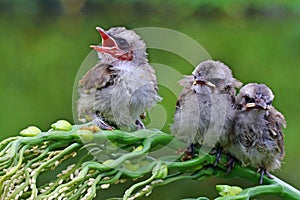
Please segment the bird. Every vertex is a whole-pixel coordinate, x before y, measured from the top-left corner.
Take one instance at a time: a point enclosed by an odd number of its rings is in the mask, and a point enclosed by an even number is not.
[[[239,93],[236,98],[236,106],[237,112],[234,124],[233,133],[230,137],[230,142],[229,153],[243,164],[241,166],[249,166],[257,169],[260,174],[259,184],[263,184],[263,176],[266,174],[269,178],[273,178],[268,171],[278,170],[281,166],[281,161],[284,157],[285,153],[284,149],[283,130],[286,126],[286,122],[284,116],[271,105],[274,99],[274,95],[270,88],[263,84],[249,83],[241,88]]]
[[[146,45],[139,35],[133,31],[123,27],[113,27],[106,31],[102,28],[96,27],[102,39],[101,45],[91,45],[90,47],[97,51],[98,61],[95,66],[88,71],[83,76],[79,82],[79,98],[77,102],[78,119],[82,122],[94,121],[101,128],[111,130],[116,126],[122,130],[128,131],[132,131],[145,127],[141,119],[145,118],[147,111],[163,99],[158,95],[158,85],[156,75],[154,70],[148,62],[146,49]]]
[[[235,98],[235,89],[241,87],[242,83],[233,77],[231,69],[220,61],[208,60],[200,63],[194,70],[191,75],[186,76],[178,82],[183,88],[177,99],[173,123],[171,126],[171,133],[178,139],[186,143],[188,147],[181,160],[187,160],[194,157],[194,147],[205,145],[206,147],[213,148],[217,146],[218,152],[215,164],[216,165],[221,156],[220,154],[224,146],[226,146],[228,142],[228,134],[232,131],[233,125],[233,120],[235,116],[234,102]]]

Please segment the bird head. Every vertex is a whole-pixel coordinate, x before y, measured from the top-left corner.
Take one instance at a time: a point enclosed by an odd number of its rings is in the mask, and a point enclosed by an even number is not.
[[[241,88],[241,89],[238,95],[237,96],[237,103],[239,106],[241,110],[250,110],[254,109],[263,110],[268,110],[270,107],[274,98],[274,96],[272,92],[266,85],[262,84],[252,83],[250,83]]]
[[[193,74],[194,78],[193,86],[195,91],[197,92],[197,90],[204,89],[201,87],[206,87],[209,91],[213,91],[215,90],[219,92],[219,93],[226,92],[230,90],[230,92],[234,91],[234,88],[238,88],[243,84],[233,78],[231,70],[224,64],[219,61],[215,61],[209,60],[201,63],[196,67],[192,74]]]
[[[134,31],[128,30],[123,27],[116,27],[112,28],[107,31],[97,26],[96,29],[99,33],[102,39],[101,45],[91,45],[90,47],[94,49],[98,52],[98,56],[100,59],[109,60],[113,62],[116,61],[138,61],[143,62],[147,61],[147,57],[145,43],[141,39]]]

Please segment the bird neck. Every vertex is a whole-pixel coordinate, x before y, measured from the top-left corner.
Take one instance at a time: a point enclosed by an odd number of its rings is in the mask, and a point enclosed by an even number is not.
[[[133,58],[132,62],[138,64],[136,65],[141,65],[146,63],[148,62],[147,55],[146,51],[143,49],[138,50],[137,48],[137,50],[133,50]]]
[[[246,110],[242,112],[246,113],[249,117],[250,115],[252,119],[254,119],[258,120],[262,118],[265,118],[266,114],[267,114],[265,110],[256,109],[252,109],[250,110]]]

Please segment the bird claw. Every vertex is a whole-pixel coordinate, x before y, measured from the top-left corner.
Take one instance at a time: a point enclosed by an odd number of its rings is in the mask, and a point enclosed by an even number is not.
[[[140,117],[141,119],[145,119],[147,114],[145,113],[147,112],[145,112],[141,114]]]
[[[266,174],[268,178],[273,179],[273,176],[263,167],[261,167],[257,169],[257,173],[260,173],[260,177],[259,184],[263,184],[263,178],[265,174]]]
[[[216,167],[220,161],[223,149],[222,147],[216,147],[216,150],[213,152],[216,154],[216,158],[213,164],[214,167]]]
[[[189,160],[190,160],[194,157],[190,151],[189,150],[185,150],[184,154],[181,158],[182,163],[183,162]]]
[[[100,131],[100,127],[97,125],[94,125],[90,126],[85,126],[80,128],[80,130],[88,130],[94,133],[99,132]]]
[[[139,118],[138,121],[137,119],[135,123],[138,127],[138,129],[145,129],[145,125],[143,123]]]
[[[115,129],[115,128],[109,125],[105,122],[103,120],[100,116],[97,116],[93,121],[93,123],[100,127],[100,128],[105,130],[109,130],[111,131]]]
[[[273,179],[274,178],[273,175],[272,175],[267,171],[265,171],[265,173],[269,179]]]
[[[190,160],[195,157],[195,153],[194,148],[195,148],[193,143],[191,143],[189,147],[184,151],[184,154],[181,158],[182,163],[184,161]]]
[[[226,173],[229,174],[233,169],[235,165],[235,158],[232,156],[230,155],[229,154],[227,159],[228,161],[226,165],[227,166],[227,170]]]

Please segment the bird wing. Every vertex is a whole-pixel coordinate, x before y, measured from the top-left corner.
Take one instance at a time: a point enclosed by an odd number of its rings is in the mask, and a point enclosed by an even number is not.
[[[185,76],[184,78],[178,81],[178,83],[179,85],[184,87],[184,88],[177,98],[176,105],[176,112],[181,106],[181,104],[184,99],[189,92],[190,94],[192,83],[193,85],[193,76]]]
[[[286,122],[283,115],[272,106],[271,106],[269,110],[269,115],[268,113],[267,119],[269,122],[269,126],[271,137],[274,137],[272,138],[276,139],[278,147],[279,147],[279,151],[281,155],[281,158],[282,160],[285,154],[284,147],[283,133],[282,129],[286,127]]]
[[[89,70],[82,78],[79,82],[79,87],[83,89],[84,91],[85,92],[89,92],[92,88],[99,89],[112,85],[116,76],[115,70],[112,69],[112,66],[108,65],[109,64],[97,63],[96,66]]]
[[[146,67],[146,69],[148,73],[146,73],[150,76],[150,80],[153,82],[155,91],[158,92],[158,85],[157,81],[156,74],[155,70],[153,69],[151,65],[147,64],[145,65]]]
[[[178,84],[183,87],[186,88],[191,88],[192,84],[193,84],[194,80],[193,76],[189,75],[190,76],[186,76],[182,79],[178,81]]]

